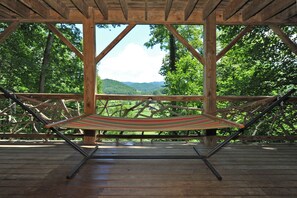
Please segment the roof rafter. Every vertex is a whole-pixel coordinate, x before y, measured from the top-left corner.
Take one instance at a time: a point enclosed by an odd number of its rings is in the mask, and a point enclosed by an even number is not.
[[[108,8],[105,2],[103,1],[105,0],[94,0],[98,8],[103,16],[104,19],[107,20],[108,20]]]
[[[57,0],[44,0],[45,2],[59,14],[64,18],[67,19],[69,18],[69,10],[66,5],[64,5],[61,1]]]
[[[205,20],[217,7],[221,2],[223,0],[210,0],[204,5],[203,12],[203,19]]]
[[[166,1],[165,12],[165,20],[167,21],[170,11],[172,6],[173,0],[168,0]]]
[[[12,11],[5,7],[0,4],[0,15],[6,18],[7,18],[11,17],[12,13]]]
[[[89,16],[89,11],[88,7],[89,7],[84,0],[71,0],[72,2],[83,15],[87,18],[89,18],[90,14]]]
[[[275,1],[268,5],[262,12],[263,12],[261,16],[264,21],[272,17],[293,4],[296,3],[296,0],[275,0]]]
[[[272,2],[274,0],[254,0],[247,8],[243,10],[242,15],[243,21],[245,21],[249,19],[253,16],[257,14],[259,12],[266,6]]]
[[[198,2],[198,0],[189,0],[186,7],[184,11],[184,19],[187,20],[188,20],[188,19],[192,13],[195,8],[195,7]]]
[[[30,13],[30,9],[26,7],[26,6],[19,2],[15,0],[1,0],[0,3],[1,4],[17,14],[22,17],[29,17]]]
[[[49,10],[41,3],[39,2],[41,1],[31,0],[20,0],[21,4],[22,3],[38,14],[42,17],[45,18],[47,18],[49,15]]]
[[[287,7],[286,12],[282,12],[278,14],[271,18],[271,20],[286,20],[297,15],[297,1],[296,4],[294,4],[288,8]]]
[[[128,19],[128,6],[126,0],[119,0],[120,2],[121,8],[124,16],[127,21]]]
[[[223,16],[224,20],[228,20],[230,18],[240,10],[248,1],[249,0],[232,0],[226,7],[226,8],[223,13]]]

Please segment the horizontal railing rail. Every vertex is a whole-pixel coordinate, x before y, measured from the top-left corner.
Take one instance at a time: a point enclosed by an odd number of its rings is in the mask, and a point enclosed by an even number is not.
[[[162,95],[129,95],[107,94],[97,94],[97,113],[103,115],[109,116],[132,117],[143,117],[174,116],[190,114],[198,114],[203,111],[203,107],[202,103],[204,96],[172,95],[173,96]],[[269,123],[266,121],[261,121],[244,136],[240,137],[241,140],[252,141],[266,140],[269,141],[276,141],[285,140],[296,141],[296,126],[297,102],[297,97],[291,96],[288,101],[288,104],[280,107],[278,111],[273,112],[268,119]],[[47,120],[54,121],[65,119],[83,114],[83,94],[37,93],[16,93],[29,107],[35,109]],[[39,124],[29,115],[22,111],[15,105],[5,99],[2,93],[0,93],[0,138],[5,139],[45,139],[45,140],[57,138]],[[218,116],[238,122],[243,123],[261,111],[276,96],[217,96],[217,112]],[[167,132],[143,133],[115,132],[99,131],[97,136],[99,140],[104,138],[111,139],[117,138],[132,139],[201,139],[203,135],[202,131],[180,132],[171,133]],[[66,135],[72,138],[82,138],[83,134],[83,130],[74,130],[76,131],[65,130]],[[231,131],[222,129],[216,138],[221,141]]]

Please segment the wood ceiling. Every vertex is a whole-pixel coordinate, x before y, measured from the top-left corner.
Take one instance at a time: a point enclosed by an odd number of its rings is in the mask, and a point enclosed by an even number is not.
[[[216,12],[216,18],[217,24],[256,24],[263,25],[272,24],[293,25],[297,24],[297,0],[0,0],[0,22],[7,22],[17,21],[24,22],[53,22],[80,23],[92,13],[96,23],[115,23],[160,24],[202,24],[205,18],[213,12]]]

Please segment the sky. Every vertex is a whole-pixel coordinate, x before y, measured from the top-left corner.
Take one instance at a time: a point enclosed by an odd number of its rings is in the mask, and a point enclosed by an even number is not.
[[[98,73],[101,79],[111,79],[123,82],[148,82],[163,81],[164,77],[159,74],[159,72],[165,52],[160,50],[159,46],[155,46],[153,49],[144,47],[144,43],[148,41],[150,37],[149,34],[149,25],[137,25],[101,60],[97,66]],[[120,27],[115,28],[111,27],[106,29],[96,29],[96,42],[97,55],[123,30],[127,26],[123,25]]]

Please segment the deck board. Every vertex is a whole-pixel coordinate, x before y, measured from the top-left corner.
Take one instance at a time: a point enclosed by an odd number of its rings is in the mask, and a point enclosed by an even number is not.
[[[180,160],[165,159],[143,160],[138,159],[132,160],[115,159],[111,160],[95,159],[88,162],[72,180],[68,180],[64,177],[81,159],[81,155],[64,144],[1,144],[0,149],[0,197],[132,197],[241,197],[245,196],[252,197],[297,197],[297,144],[230,144],[213,156],[210,160],[223,177],[223,181],[218,181],[200,159]],[[104,155],[196,155],[191,147],[196,146],[202,152],[206,153],[209,149],[199,144],[175,142],[165,142],[163,143],[146,143],[129,146],[125,145],[118,146],[108,143],[102,144],[96,154]]]

